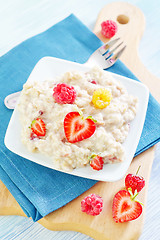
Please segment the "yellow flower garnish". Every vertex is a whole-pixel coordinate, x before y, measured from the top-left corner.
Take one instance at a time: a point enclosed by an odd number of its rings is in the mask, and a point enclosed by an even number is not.
[[[93,94],[92,101],[95,107],[98,108],[102,109],[107,107],[110,103],[110,102],[112,99],[112,95],[110,91],[104,88],[100,88],[96,90],[95,90]]]

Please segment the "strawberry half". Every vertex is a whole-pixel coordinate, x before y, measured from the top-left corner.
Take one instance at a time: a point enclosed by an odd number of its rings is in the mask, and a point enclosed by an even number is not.
[[[43,120],[39,118],[37,118],[37,119],[32,121],[31,125],[31,129],[33,133],[34,133],[38,136],[45,136],[46,132],[46,129],[45,124]]]
[[[112,214],[113,218],[116,223],[125,222],[137,219],[141,214],[142,212],[142,205],[138,202],[134,200],[129,192],[130,191],[123,190],[119,190],[121,191],[117,192],[115,196],[114,196],[112,208]]]
[[[96,128],[95,123],[92,119],[85,119],[79,114],[81,113],[75,112],[71,112],[67,114],[64,120],[64,129],[65,135],[68,141],[68,142],[73,143],[81,141],[90,137],[94,134]]]
[[[90,165],[93,169],[98,171],[104,168],[103,167],[104,162],[101,156],[97,155],[93,155],[93,158],[91,155]]]

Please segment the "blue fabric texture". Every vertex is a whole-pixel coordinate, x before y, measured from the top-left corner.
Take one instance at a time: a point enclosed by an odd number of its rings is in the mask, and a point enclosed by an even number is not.
[[[21,90],[28,77],[36,63],[44,56],[52,56],[81,63],[86,62],[89,57],[102,43],[97,37],[72,14],[65,19],[44,32],[25,41],[4,55],[0,59],[0,144],[0,177],[1,179],[20,205],[27,216],[36,221],[53,211],[63,206],[87,190],[94,185],[96,181],[74,176],[50,169],[26,160],[19,156],[9,151],[4,144],[4,137],[12,112],[5,107],[3,103],[5,97],[9,94]],[[160,138],[160,109],[159,105],[154,98],[150,95],[148,109],[145,123],[141,138],[136,153],[136,155],[142,152],[157,143]],[[124,64],[119,61],[108,70],[137,80],[138,80],[125,66]]]

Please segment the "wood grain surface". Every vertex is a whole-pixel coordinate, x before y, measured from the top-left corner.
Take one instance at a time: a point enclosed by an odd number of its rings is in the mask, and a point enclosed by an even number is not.
[[[74,200],[58,210],[50,214],[39,221],[43,226],[51,230],[71,230],[81,232],[98,240],[116,240],[121,239],[125,240],[138,239],[142,230],[144,219],[146,206],[147,190],[150,173],[154,155],[154,147],[153,147],[133,159],[128,171],[135,173],[139,165],[142,165],[140,174],[146,179],[146,186],[139,195],[139,200],[144,203],[143,214],[137,220],[127,223],[121,224],[117,224],[113,221],[111,212],[112,200],[116,192],[124,187],[124,179],[121,180],[114,183],[103,182],[99,182],[94,186]],[[97,36],[104,42],[108,40],[103,38],[100,32],[100,26],[101,22],[107,19],[112,19],[116,21],[118,16],[121,16],[117,19],[122,23],[118,23],[118,31],[116,35],[121,37],[127,45],[127,47],[121,59],[138,78],[148,86],[151,92],[155,97],[156,99],[160,101],[160,97],[158,94],[160,83],[159,79],[150,74],[141,62],[138,56],[138,50],[139,42],[143,34],[145,26],[145,20],[142,12],[137,8],[127,3],[115,2],[104,7],[98,16],[94,31]],[[0,215],[15,215],[26,216],[14,198],[9,192],[2,182],[0,182],[1,193],[0,194]],[[104,199],[104,207],[102,212],[99,216],[93,217],[81,212],[80,205],[81,200],[87,195],[93,192],[99,194]],[[145,165],[141,163],[145,161]],[[127,23],[126,19],[130,20]]]

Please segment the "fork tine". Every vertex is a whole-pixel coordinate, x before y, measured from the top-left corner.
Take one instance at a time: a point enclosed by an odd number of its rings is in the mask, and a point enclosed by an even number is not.
[[[116,46],[113,50],[109,51],[107,51],[109,52],[103,55],[107,58],[106,59],[110,57],[123,43],[122,41],[121,43]]]
[[[109,65],[105,66],[107,67],[103,69],[106,69],[112,66],[119,58],[122,54],[126,47],[126,44],[122,49],[115,54],[110,57],[106,59],[106,63]]]
[[[116,60],[121,56],[126,47],[126,44],[122,49],[112,56],[113,59]]]
[[[106,55],[105,54],[109,48],[113,46],[120,38],[117,38],[113,40],[108,42],[108,43],[100,47],[99,50],[102,55]]]

